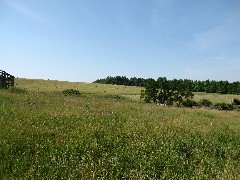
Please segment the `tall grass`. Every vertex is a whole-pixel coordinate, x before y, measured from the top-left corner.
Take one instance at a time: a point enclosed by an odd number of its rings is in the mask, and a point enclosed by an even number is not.
[[[85,94],[75,97],[61,95],[53,96],[42,94],[4,90],[0,90],[0,179],[121,179],[222,179],[240,179],[240,120],[238,111],[229,112],[182,108],[170,108],[166,107],[160,108],[153,105],[132,101],[120,95],[92,94]]]

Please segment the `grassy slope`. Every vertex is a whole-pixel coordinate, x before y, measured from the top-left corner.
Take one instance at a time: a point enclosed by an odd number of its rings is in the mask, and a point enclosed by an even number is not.
[[[134,87],[118,85],[97,84],[93,83],[73,82],[62,81],[50,80],[41,80],[21,79],[16,79],[15,84],[16,87],[22,88],[26,88],[31,91],[38,92],[60,92],[66,89],[77,89],[87,94],[112,94],[131,95],[140,95],[141,87]]]
[[[129,97],[135,100],[139,100],[140,98],[140,93],[143,88],[139,87],[124,86],[118,85],[97,84],[93,83],[73,82],[62,81],[52,80],[37,80],[18,78],[15,82],[15,86],[21,88],[26,88],[31,91],[36,92],[60,92],[66,89],[77,89],[84,93],[89,94],[118,94],[122,96]],[[240,95],[233,95],[231,94],[223,95],[215,93],[204,93],[200,92],[202,93],[195,93],[194,100],[198,101],[201,99],[208,99],[213,102],[216,103],[222,102],[229,103],[230,98],[231,99],[236,98],[240,99]]]
[[[240,120],[238,111],[211,111],[198,109],[194,110],[185,108],[159,108],[153,105],[130,100],[109,95],[114,93],[129,96],[136,96],[142,88],[81,83],[74,83],[17,79],[17,86],[27,88],[31,90],[38,88],[43,91],[53,91],[54,87],[58,85],[58,91],[68,88],[78,88],[85,93],[79,97],[72,97],[56,96],[48,94],[25,93],[25,94],[12,93],[7,90],[0,90],[0,172],[0,179],[5,178],[33,178],[37,179],[44,177],[51,179],[70,179],[83,178],[87,179],[101,177],[107,179],[114,179],[124,177],[138,179],[149,177],[155,179],[201,179],[205,178],[230,179],[239,179],[240,169]]]

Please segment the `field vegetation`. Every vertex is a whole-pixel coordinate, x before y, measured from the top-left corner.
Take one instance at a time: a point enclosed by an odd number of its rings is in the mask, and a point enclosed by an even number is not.
[[[147,104],[139,99],[142,88],[115,85],[89,83],[74,83],[46,80],[16,79],[16,89],[0,89],[0,179],[125,179],[240,179],[240,118],[238,110],[230,111],[224,111],[170,107],[159,107],[154,104]],[[231,95],[212,94],[208,99],[214,102],[227,102]],[[79,90],[80,94],[66,96],[61,92],[67,89]],[[195,96],[196,100],[205,98],[206,94],[197,93]],[[238,95],[233,96],[239,99]]]

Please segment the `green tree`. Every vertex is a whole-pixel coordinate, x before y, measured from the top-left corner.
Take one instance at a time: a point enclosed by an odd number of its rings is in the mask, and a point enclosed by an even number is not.
[[[146,82],[145,86],[145,90],[142,90],[141,93],[141,98],[143,98],[144,99],[146,103],[150,103],[152,101],[156,103],[157,101],[158,90],[158,86],[157,82],[153,79],[150,79]]]
[[[156,102],[161,103],[167,103],[172,102],[174,101],[179,103],[180,104],[185,100],[193,97],[193,94],[190,88],[186,88],[188,87],[188,85],[184,86],[184,82],[183,80],[177,81],[178,80],[169,81],[165,78],[167,77],[161,77],[156,81],[153,79],[148,80],[145,85],[145,90],[142,90],[141,94],[141,98],[144,98],[145,102],[149,102],[148,103],[152,101],[156,103]]]

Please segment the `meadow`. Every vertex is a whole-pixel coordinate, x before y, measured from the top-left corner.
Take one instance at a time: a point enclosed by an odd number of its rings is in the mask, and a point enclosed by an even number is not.
[[[240,179],[240,112],[236,110],[232,111],[223,111],[185,108],[169,107],[159,107],[154,104],[146,104],[139,99],[141,87],[133,87],[88,83],[75,83],[47,80],[16,79],[15,87],[27,90],[0,90],[0,179]],[[199,93],[195,95],[196,100],[207,97],[214,102],[228,102],[229,98],[235,97],[240,98],[236,95],[227,95]],[[80,89],[81,96],[62,96],[62,89]]]

